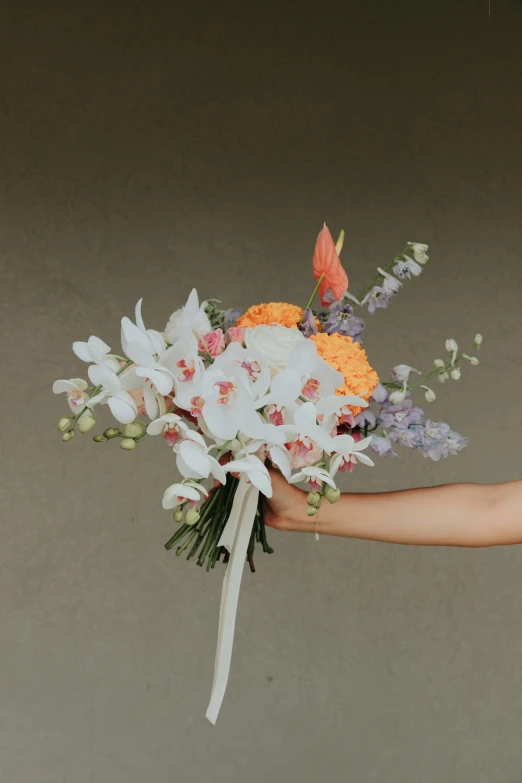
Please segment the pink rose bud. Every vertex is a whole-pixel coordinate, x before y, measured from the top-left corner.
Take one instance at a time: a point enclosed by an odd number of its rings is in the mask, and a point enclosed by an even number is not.
[[[211,357],[215,358],[222,353],[225,347],[225,339],[223,331],[220,328],[204,335],[203,341],[199,342],[199,351],[202,353],[209,353]]]
[[[243,343],[244,339],[244,333],[245,331],[243,327],[231,327],[226,331],[226,336],[229,342],[234,342]]]

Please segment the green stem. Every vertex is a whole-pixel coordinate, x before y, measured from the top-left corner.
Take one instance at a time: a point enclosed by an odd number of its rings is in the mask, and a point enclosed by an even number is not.
[[[325,276],[323,272],[320,277],[319,277],[310,297],[307,304],[304,309],[305,311],[310,308],[313,301],[321,284]],[[301,319],[301,323],[303,322],[304,316],[304,312],[303,314],[303,318]]]

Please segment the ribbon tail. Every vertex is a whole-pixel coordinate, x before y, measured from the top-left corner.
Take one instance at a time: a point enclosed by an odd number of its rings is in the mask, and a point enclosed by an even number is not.
[[[230,556],[223,583],[221,602],[217,649],[211,697],[206,716],[211,723],[215,725],[224,696],[229,675],[240,586],[252,529],[254,524],[259,495],[258,489],[241,481],[236,492],[236,496],[244,483],[244,487],[238,501],[241,505],[234,531],[234,537],[231,545]]]

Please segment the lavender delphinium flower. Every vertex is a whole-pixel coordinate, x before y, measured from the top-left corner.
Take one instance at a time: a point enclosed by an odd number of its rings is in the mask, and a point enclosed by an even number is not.
[[[224,331],[235,325],[237,320],[241,316],[242,312],[240,308],[229,308],[224,312],[223,317],[223,327]]]
[[[371,435],[372,439],[369,448],[379,456],[400,457],[397,453],[393,451],[392,443],[386,432],[382,435]]]
[[[422,448],[424,444],[423,432],[424,428],[422,424],[418,424],[410,426],[402,427],[399,426],[390,428],[390,439],[395,442],[408,448]]]
[[[304,312],[302,322],[298,326],[299,330],[303,333],[306,338],[309,338],[312,334],[316,334],[318,330],[313,312],[309,307]]]
[[[367,427],[371,428],[375,426],[376,422],[376,417],[374,412],[370,408],[366,408],[355,416],[355,425],[360,427],[363,429]]]
[[[389,304],[390,296],[381,286],[374,286],[363,299],[361,303],[363,305],[368,304],[368,313],[372,316],[377,308],[387,308]]]
[[[353,339],[359,338],[365,327],[365,321],[354,314],[353,307],[347,303],[342,301],[334,303],[330,307],[327,316],[324,321],[325,332],[329,334],[339,333],[345,336],[349,336]]]
[[[414,406],[411,397],[407,397],[404,401],[395,405],[387,403],[382,404],[377,419],[384,427],[400,427],[404,428],[412,424],[416,424],[421,422],[424,413],[422,409]]]
[[[419,276],[422,272],[422,267],[415,261],[407,256],[404,256],[404,260],[397,261],[393,268],[393,272],[396,277],[401,280],[407,279],[411,279],[411,276]]]
[[[380,382],[373,390],[370,398],[370,402],[374,401],[380,404],[387,402],[388,398],[388,394],[386,389]]]
[[[460,452],[464,448],[468,445],[468,439],[456,432],[450,431],[449,436],[448,434],[447,444],[449,455],[453,456]]]

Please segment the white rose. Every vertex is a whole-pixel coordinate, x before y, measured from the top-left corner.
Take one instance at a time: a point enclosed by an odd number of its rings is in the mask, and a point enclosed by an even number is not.
[[[254,328],[247,328],[245,331],[245,343],[248,348],[254,348],[262,352],[266,358],[269,367],[273,373],[281,371],[286,367],[291,353],[296,345],[306,339],[300,330],[296,328],[288,328],[277,324],[272,325],[260,325]]]

